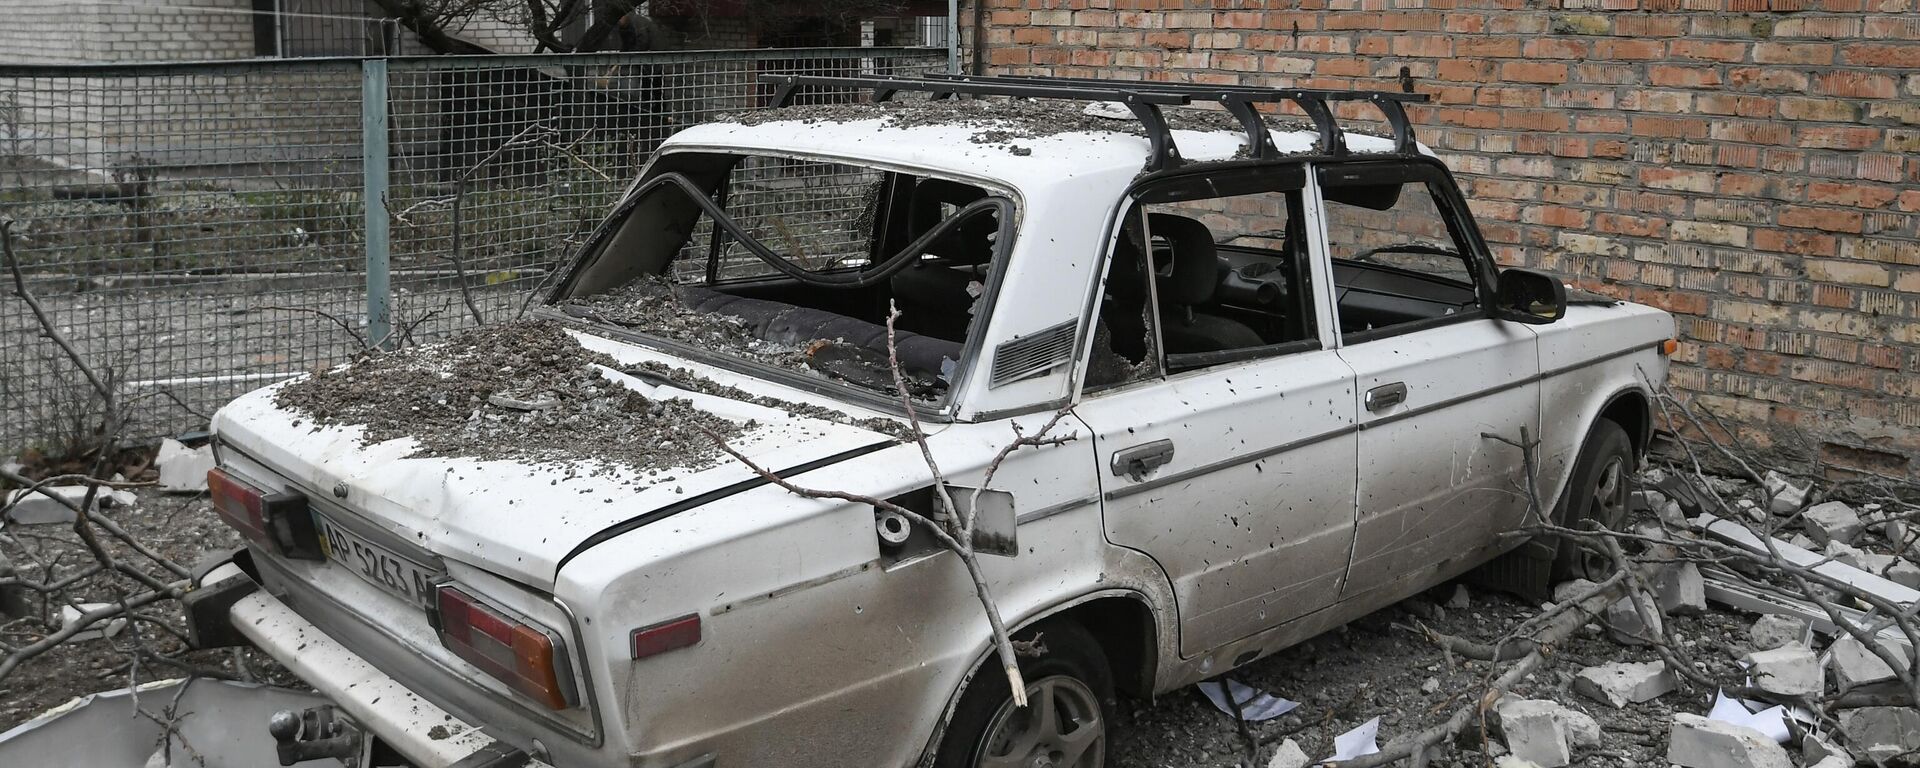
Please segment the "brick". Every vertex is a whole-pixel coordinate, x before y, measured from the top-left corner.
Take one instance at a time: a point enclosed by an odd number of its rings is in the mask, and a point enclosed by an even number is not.
[[[1806,265],[1808,277],[1816,281],[1846,283],[1882,287],[1887,287],[1892,283],[1889,269],[1878,264],[1847,261],[1809,261]]]
[[[1859,110],[1856,102],[1850,100],[1815,98],[1799,96],[1782,96],[1779,101],[1779,109],[1781,116],[1798,120],[1853,123],[1859,119]]]
[[[1863,215],[1856,211],[1850,211],[1827,208],[1813,208],[1797,206],[1784,206],[1779,210],[1778,221],[1783,226],[1816,229],[1827,231],[1860,233],[1863,225]]]
[[[1717,70],[1705,67],[1693,67],[1666,65],[1650,65],[1647,69],[1648,81],[1659,87],[1701,88],[1721,85],[1721,76]]]
[[[1806,74],[1786,69],[1763,67],[1733,67],[1727,71],[1727,83],[1732,87],[1744,90],[1756,90],[1764,92],[1789,92],[1798,93],[1806,91],[1809,86],[1809,79]]]
[[[1678,240],[1733,246],[1745,246],[1748,241],[1748,228],[1738,225],[1716,222],[1675,221],[1670,225],[1671,236]]]
[[[1891,69],[1904,69],[1909,70],[1920,68],[1920,44],[1866,43],[1850,43],[1840,47],[1840,61],[1846,65]]]
[[[1874,73],[1849,71],[1837,71],[1818,75],[1813,78],[1810,91],[1813,95],[1884,99],[1894,98],[1898,91],[1897,82],[1892,76]]]
[[[1521,61],[1503,63],[1500,68],[1501,77],[1506,80],[1518,82],[1548,83],[1555,84],[1567,82],[1569,68],[1564,64]]]
[[[1872,184],[1819,182],[1810,184],[1807,189],[1807,202],[1868,208],[1880,208],[1894,200],[1900,191],[1891,187]]]
[[[1745,60],[1749,46],[1743,43],[1692,39],[1673,40],[1668,47],[1671,57],[1679,59],[1724,62],[1735,62]]]
[[[1829,65],[1833,63],[1838,46],[1826,43],[1761,42],[1754,45],[1752,49],[1754,62],[1765,64],[1819,65]]]

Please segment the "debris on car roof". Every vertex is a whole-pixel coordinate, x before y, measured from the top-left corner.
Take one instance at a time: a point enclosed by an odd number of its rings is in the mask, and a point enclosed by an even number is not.
[[[844,122],[879,119],[894,128],[946,125],[956,125],[978,129],[969,139],[977,144],[1002,144],[1015,154],[1026,148],[1012,143],[1016,140],[1041,138],[1067,133],[1117,133],[1135,136],[1146,136],[1146,129],[1128,113],[1125,120],[1094,113],[1079,103],[1009,98],[983,98],[977,99],[901,100],[832,104],[806,104],[722,116],[720,120],[750,126],[783,121],[797,121],[805,123]],[[1168,109],[1165,114],[1172,129],[1208,132],[1239,132],[1239,124],[1224,111],[1205,109]],[[1286,130],[1308,130],[1306,123],[1290,122],[1280,127]]]
[[[700,410],[683,399],[650,399],[609,379],[594,366],[619,364],[609,356],[586,350],[554,320],[512,322],[465,332],[446,342],[377,355],[288,384],[276,394],[276,403],[311,418],[317,427],[363,425],[366,444],[411,437],[420,443],[415,456],[461,456],[488,459],[599,462],[641,468],[710,466],[720,454],[701,429],[726,437],[738,434],[742,426]]]

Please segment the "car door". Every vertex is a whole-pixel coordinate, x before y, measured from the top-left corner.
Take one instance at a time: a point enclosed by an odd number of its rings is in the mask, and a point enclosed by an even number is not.
[[[1340,357],[1353,368],[1359,431],[1356,528],[1351,569],[1342,598],[1392,600],[1478,564],[1497,543],[1496,534],[1520,524],[1528,506],[1521,451],[1492,438],[1520,441],[1523,434],[1538,435],[1539,393],[1536,335],[1525,326],[1493,319],[1490,313],[1494,267],[1453,184],[1436,160],[1393,160],[1322,165],[1316,169],[1323,206],[1325,247],[1333,274],[1333,299],[1341,330]]]
[[[1190,656],[1329,606],[1341,591],[1352,540],[1356,412],[1352,372],[1328,342],[1329,317],[1312,286],[1325,281],[1305,249],[1301,197],[1305,171],[1296,165],[1291,170],[1210,176],[1203,191],[1196,180],[1141,191],[1143,209],[1125,218],[1129,229],[1118,238],[1094,337],[1093,368],[1075,411],[1094,433],[1108,540],[1152,556],[1172,580],[1181,624],[1180,653]],[[1131,373],[1118,378],[1100,373],[1117,367]]]

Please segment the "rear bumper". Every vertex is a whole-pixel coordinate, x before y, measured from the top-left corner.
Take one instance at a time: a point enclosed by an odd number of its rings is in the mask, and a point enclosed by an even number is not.
[[[256,589],[232,602],[228,617],[233,628],[355,718],[363,726],[420,768],[517,768],[521,766],[547,766],[516,747],[483,734],[481,730],[419,696],[323,632],[266,591]],[[236,564],[228,563],[213,568],[196,580],[196,589],[231,585],[233,579],[253,579]]]

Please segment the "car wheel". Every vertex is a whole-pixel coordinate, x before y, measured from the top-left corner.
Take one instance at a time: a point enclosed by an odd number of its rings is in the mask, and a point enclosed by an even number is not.
[[[1575,463],[1573,472],[1554,515],[1557,525],[1578,529],[1588,520],[1615,531],[1623,527],[1628,516],[1634,457],[1631,440],[1623,428],[1611,420],[1601,419],[1595,422]],[[1574,539],[1564,538],[1558,542],[1552,572],[1555,583],[1579,577],[1599,582],[1612,572],[1614,566],[1606,556],[1582,548]]]
[[[1107,726],[1111,721],[1112,680],[1105,655],[1090,634],[1076,623],[1053,620],[1016,634],[1016,640],[1035,640],[1044,650],[1038,656],[1020,658],[1021,671],[1026,683],[1027,707],[1016,707],[996,656],[991,656],[973,678],[949,722],[935,762],[936,768],[1104,768]]]

